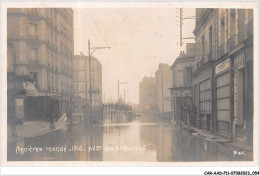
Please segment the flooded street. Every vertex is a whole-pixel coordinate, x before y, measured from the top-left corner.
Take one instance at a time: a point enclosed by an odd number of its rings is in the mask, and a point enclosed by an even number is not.
[[[233,154],[234,150],[216,142],[207,140],[198,135],[194,136],[177,124],[173,125],[168,122],[159,122],[148,117],[142,117],[131,120],[124,119],[120,121],[117,120],[105,119],[103,124],[93,124],[92,126],[83,122],[76,124],[66,129],[54,131],[48,134],[42,136],[29,138],[19,138],[15,141],[8,142],[8,161],[47,161],[109,161],[152,161],[166,162],[195,161],[225,161],[250,160],[245,156],[238,156]]]

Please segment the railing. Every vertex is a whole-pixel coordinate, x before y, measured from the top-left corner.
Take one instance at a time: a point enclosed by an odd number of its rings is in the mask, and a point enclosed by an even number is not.
[[[29,59],[29,64],[38,65],[40,64],[40,60],[33,59]]]
[[[238,34],[235,34],[229,38],[228,41],[228,50],[232,50],[238,43]]]
[[[250,20],[245,26],[245,38],[249,38],[249,37],[253,36],[253,20]]]
[[[33,35],[29,35],[29,39],[32,40],[39,40],[39,36]]]
[[[218,48],[218,57],[220,57],[224,55],[227,51],[227,45],[228,44],[224,43]]]

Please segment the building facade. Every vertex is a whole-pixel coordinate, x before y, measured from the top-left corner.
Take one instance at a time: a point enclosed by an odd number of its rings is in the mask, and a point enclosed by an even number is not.
[[[78,101],[77,100],[75,109],[76,108],[77,112],[82,112],[82,106],[90,107],[90,103],[90,99],[89,95],[90,87],[89,89],[90,84],[89,71],[89,57],[85,56],[81,51],[80,55],[75,55],[74,58],[74,87],[73,92],[75,97]],[[102,65],[97,59],[92,56],[91,59],[91,72],[92,94],[92,106],[93,108],[98,107],[100,107],[102,103]]]
[[[167,64],[165,64],[161,63],[160,65],[159,63],[158,69],[155,74],[156,82],[156,88],[157,102],[157,106],[160,114],[162,114],[164,111],[164,115],[168,118],[170,118],[171,114],[171,98],[170,89],[172,86],[172,76],[170,66]]]
[[[142,81],[139,84],[139,105],[140,111],[144,112],[145,111],[153,111],[155,110],[156,102],[156,82],[155,77],[144,77]]]
[[[196,102],[198,114],[197,117],[197,126],[217,134],[246,141],[252,142],[253,128],[253,9],[196,9],[196,27],[194,31],[196,42],[202,46],[201,56],[196,57],[196,68],[193,74],[193,81],[194,101]]]
[[[185,111],[185,105],[188,105],[187,106],[191,103],[192,99],[192,73],[194,69],[195,61],[195,55],[194,53],[196,49],[195,44],[188,44],[187,43],[186,48],[187,53],[186,54],[182,51],[180,54],[180,56],[176,59],[171,67],[172,73],[172,78],[171,99],[171,104],[173,119],[175,121],[183,121],[188,124],[190,124],[189,117],[185,114],[184,109]]]
[[[74,39],[73,38],[73,10],[70,8],[9,8],[7,11],[7,23],[8,59],[8,86],[14,89],[8,89],[8,98],[14,96],[14,102],[10,102],[16,106],[20,105],[24,107],[24,118],[28,120],[42,120],[48,118],[48,112],[49,106],[53,101],[56,111],[57,118],[66,111],[72,102],[73,72]],[[12,112],[12,107],[8,113],[13,116]],[[22,92],[17,93],[18,90]]]

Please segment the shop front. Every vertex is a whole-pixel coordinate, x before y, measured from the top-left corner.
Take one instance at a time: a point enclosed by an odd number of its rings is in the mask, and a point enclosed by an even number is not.
[[[216,96],[216,104],[215,102],[216,109],[216,121],[217,119],[216,128],[216,132],[220,135],[231,137],[232,119],[231,109],[232,105],[231,98],[231,79],[232,81],[231,72],[231,58],[229,58],[219,63],[215,66],[215,78],[214,80]]]
[[[8,113],[7,115],[9,124],[14,122],[16,118],[16,122],[23,123],[23,121],[27,121],[31,119],[33,118],[31,117],[38,117],[34,114],[38,111],[34,107],[30,106],[29,102],[33,99],[37,99],[38,97],[38,92],[33,83],[28,81],[24,80],[15,79],[13,88],[8,90]]]
[[[196,106],[197,110],[195,125],[198,128],[203,129],[208,131],[212,131],[213,129],[212,105],[212,62],[208,62],[208,63],[204,65],[207,65],[200,68],[195,73],[194,71],[193,80],[193,100]]]

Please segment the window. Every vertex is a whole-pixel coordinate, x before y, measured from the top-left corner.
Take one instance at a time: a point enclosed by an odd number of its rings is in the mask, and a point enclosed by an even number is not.
[[[204,60],[205,52],[205,39],[203,35],[201,41],[202,39],[202,54]]]
[[[230,9],[230,26],[228,26],[230,29],[230,35],[228,41],[228,48],[229,50],[233,49],[235,45],[236,45],[238,40],[238,36],[236,31],[237,27],[236,20],[236,10],[234,9]]]
[[[186,67],[184,71],[184,86],[191,86],[192,80],[192,67]]]
[[[212,26],[210,26],[209,31],[209,56],[208,60],[211,60],[212,58]]]
[[[57,75],[55,79],[56,86],[56,90],[58,93],[58,80]]]
[[[36,36],[37,26],[38,25],[34,24],[30,23],[30,28],[29,33],[30,31],[30,36]]]
[[[56,70],[58,70],[57,57],[55,57],[55,64]]]
[[[211,79],[208,79],[204,81],[199,84],[199,91],[200,91],[199,95],[200,107],[200,111],[203,113],[211,113]]]
[[[83,82],[79,83],[79,90],[81,91],[85,91],[85,83],[81,83]]]
[[[30,48],[30,59],[33,60],[37,60],[38,56],[38,49],[36,48]]]
[[[46,27],[46,41],[49,42],[49,29],[50,28]]]
[[[221,44],[225,43],[224,42],[225,32],[225,20],[223,16],[221,19]]]
[[[227,121],[229,120],[230,102],[230,82],[229,73],[226,73],[221,75],[216,78],[217,84],[216,83],[217,95],[217,118],[218,120]]]

